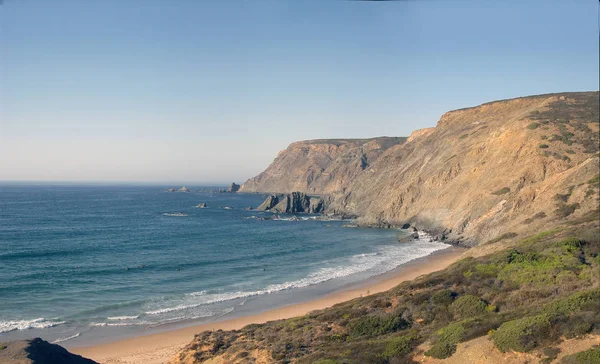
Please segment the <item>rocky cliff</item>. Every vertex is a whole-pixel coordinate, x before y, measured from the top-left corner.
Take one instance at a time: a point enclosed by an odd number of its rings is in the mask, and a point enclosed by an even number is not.
[[[447,112],[442,116],[436,127],[416,131],[407,139],[378,138],[370,140],[297,142],[279,154],[266,171],[246,182],[240,190],[247,191],[330,193],[333,199],[329,209],[358,215],[361,224],[399,225],[407,223],[445,233],[450,239],[472,245],[499,238],[520,236],[571,221],[598,216],[599,132],[598,91],[541,95],[493,102],[475,107]]]
[[[271,165],[263,172],[257,176],[246,181],[240,188],[240,192],[258,192],[281,193],[300,192],[321,194],[342,191],[350,184],[353,179],[375,162],[380,155],[390,148],[404,143],[406,138],[379,137],[370,139],[334,139],[293,142],[286,150],[280,152]]]

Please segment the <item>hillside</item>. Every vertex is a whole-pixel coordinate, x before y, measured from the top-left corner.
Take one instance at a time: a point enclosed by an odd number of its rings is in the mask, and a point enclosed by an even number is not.
[[[598,204],[595,180],[599,172],[598,161],[599,139],[598,91],[541,95],[491,102],[475,107],[447,112],[442,116],[436,127],[415,131],[405,143],[391,143],[376,150],[375,157],[367,157],[368,163],[361,165],[359,154],[375,143],[380,144],[377,139],[357,147],[356,141],[325,143],[320,141],[295,143],[281,153],[266,171],[244,184],[242,191],[281,192],[301,191],[332,194],[334,202],[329,209],[360,216],[358,222],[365,225],[400,225],[408,223],[444,234],[448,238],[469,246],[503,237],[521,237],[566,221],[578,219],[596,213]]]
[[[368,139],[329,139],[294,142],[285,150],[280,152],[271,165],[263,172],[257,176],[246,181],[240,188],[240,192],[270,192],[277,193],[298,192],[324,194],[342,191],[350,184],[352,180],[377,160],[379,156],[391,147],[402,144],[407,138],[380,137]]]
[[[198,333],[192,342],[173,358],[172,363],[308,363],[331,364],[378,363],[600,363],[600,300],[599,123],[598,91],[533,96],[489,103],[444,114],[436,127],[414,132],[405,142],[389,146],[350,179],[340,175],[320,175],[320,181],[295,178],[319,169],[310,161],[329,160],[325,151],[315,152],[321,142],[302,142],[285,150],[265,172],[246,183],[260,191],[287,192],[309,188],[312,193],[330,193],[333,202],[328,209],[358,214],[360,223],[386,226],[407,223],[438,231],[453,240],[478,247],[467,251],[464,258],[445,269],[401,284],[392,290],[356,299],[291,319],[249,325],[239,330]],[[336,158],[336,169],[347,170],[342,158]],[[290,179],[283,171],[293,172],[295,177]]]

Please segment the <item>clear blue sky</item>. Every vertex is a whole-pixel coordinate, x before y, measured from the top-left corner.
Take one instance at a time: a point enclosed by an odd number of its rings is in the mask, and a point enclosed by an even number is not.
[[[483,0],[424,0],[385,2],[326,0],[219,1],[181,0],[4,0],[0,11],[0,180],[79,180],[215,182],[242,181],[263,170],[288,143],[303,139],[343,137],[405,136],[415,129],[434,126],[443,112],[494,100],[541,93],[598,89],[598,2],[594,0],[491,1]]]

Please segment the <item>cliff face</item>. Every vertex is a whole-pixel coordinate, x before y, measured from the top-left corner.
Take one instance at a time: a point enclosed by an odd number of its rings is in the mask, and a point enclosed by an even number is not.
[[[520,236],[578,219],[597,216],[598,198],[599,149],[598,92],[543,95],[494,102],[471,108],[453,111],[444,114],[436,127],[417,131],[404,143],[388,143],[386,147],[371,148],[382,143],[377,139],[368,142],[342,141],[322,143],[318,141],[294,143],[276,159],[266,171],[245,183],[241,190],[282,192],[301,191],[333,194],[330,209],[358,215],[360,223],[400,225],[409,222],[424,228],[445,230],[448,238],[472,245],[503,236]],[[361,164],[361,153],[367,155],[367,164]]]
[[[305,193],[326,194],[342,191],[349,185],[354,178],[367,168],[384,152],[389,148],[403,143],[407,138],[380,137],[369,139],[339,139],[304,141],[292,143],[286,150],[280,152],[271,165],[263,172],[257,176],[246,181],[240,188],[240,192],[262,192],[287,193],[296,191]]]

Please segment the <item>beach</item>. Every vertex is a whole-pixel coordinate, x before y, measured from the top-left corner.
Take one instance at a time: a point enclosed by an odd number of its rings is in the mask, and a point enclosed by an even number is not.
[[[315,310],[323,309],[348,300],[389,290],[402,282],[414,279],[422,275],[441,270],[461,258],[466,249],[450,247],[425,257],[419,258],[402,265],[394,270],[376,277],[371,278],[349,289],[337,292],[306,302],[290,305],[256,314],[238,318],[219,321],[168,331],[116,341],[111,343],[85,347],[69,347],[70,351],[102,363],[118,364],[123,363],[134,364],[138,363],[151,364],[165,363],[172,359],[174,355],[192,340],[195,334],[208,330],[236,330],[252,323],[261,323],[303,315]]]

